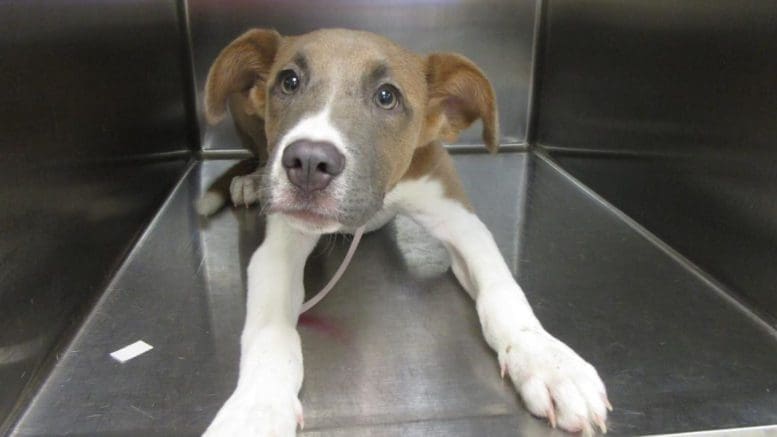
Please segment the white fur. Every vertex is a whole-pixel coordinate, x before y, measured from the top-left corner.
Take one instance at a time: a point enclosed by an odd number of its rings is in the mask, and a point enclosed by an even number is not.
[[[285,148],[296,141],[301,140],[328,142],[334,145],[345,158],[346,166],[343,175],[332,180],[328,188],[333,199],[339,199],[345,191],[345,184],[348,179],[349,168],[348,163],[351,158],[347,145],[340,130],[331,123],[330,115],[333,92],[328,102],[321,111],[302,119],[285,134],[278,143],[278,149],[275,153],[270,164],[272,197],[281,202],[295,189],[288,179],[282,165],[282,158]],[[343,227],[338,223],[325,223],[314,226],[309,223],[300,221],[292,217],[285,217],[292,226],[300,231],[319,234],[339,232]]]
[[[241,339],[241,355],[239,377],[237,387],[206,431],[205,436],[285,436],[294,435],[297,424],[302,425],[302,410],[297,395],[302,383],[303,375],[301,347],[299,336],[296,330],[297,319],[304,296],[303,275],[305,261],[318,240],[318,236],[300,232],[289,226],[283,218],[277,215],[269,215],[267,221],[265,240],[252,257],[248,269],[248,292],[245,324]]]
[[[302,119],[283,136],[279,143],[279,147],[281,151],[290,144],[299,140],[303,140],[329,142],[336,146],[339,151],[345,155],[347,152],[342,134],[331,122],[330,118],[331,108],[331,98],[321,111],[312,115]]]
[[[425,178],[401,183],[386,196],[384,210],[373,220],[377,225],[397,212],[407,214],[443,242],[451,256],[453,272],[475,301],[485,339],[497,354],[502,371],[508,373],[529,410],[566,430],[590,433],[596,424],[603,430],[607,412],[605,388],[595,369],[567,346],[546,332],[534,315],[520,287],[515,281],[486,226],[460,203],[445,197],[442,185],[437,181]],[[248,270],[248,297],[246,322],[242,337],[242,352],[238,385],[205,434],[210,436],[260,435],[294,435],[297,422],[302,423],[302,412],[297,395],[302,383],[302,360],[300,342],[295,325],[304,294],[302,278],[305,261],[318,239],[318,235],[304,232],[291,225],[287,216],[271,215],[268,219],[265,241],[252,257]]]
[[[443,242],[451,255],[454,274],[475,301],[485,339],[498,355],[500,365],[510,376],[530,411],[537,416],[549,418],[551,422],[566,430],[590,433],[596,424],[604,431],[607,408],[605,387],[594,368],[563,343],[546,332],[534,315],[520,287],[515,281],[486,226],[460,203],[445,197],[442,185],[425,177],[418,180],[401,183],[387,196],[387,204],[410,216]]]
[[[231,180],[229,189],[232,202],[234,206],[245,206],[247,207],[259,201],[259,192],[261,188],[262,176],[260,171],[256,171],[256,172],[240,176],[236,176]]]
[[[320,142],[328,142],[334,145],[346,158],[346,164],[350,158],[343,135],[331,122],[330,118],[331,106],[331,96],[329,101],[321,111],[301,119],[298,123],[285,133],[278,143],[271,169],[273,180],[285,179],[284,172],[281,162],[281,158],[286,147],[298,140],[304,140]]]
[[[286,175],[281,162],[281,158],[286,147],[296,141],[301,140],[328,142],[334,145],[345,157],[347,163],[349,159],[349,154],[342,133],[331,122],[330,118],[331,104],[328,103],[322,110],[301,120],[281,138],[278,144],[278,150],[274,155],[270,164],[273,190],[276,197],[283,197],[286,191],[292,189]],[[230,184],[230,197],[234,206],[250,206],[259,201],[259,193],[262,181],[261,170],[250,174],[234,177]],[[227,200],[222,194],[214,191],[209,191],[196,201],[195,206],[198,213],[203,216],[210,216],[219,210]],[[340,177],[331,182],[332,192],[335,197],[344,191],[343,185],[348,177]],[[321,233],[330,233],[339,231],[340,227],[336,225],[322,227],[313,231]],[[305,228],[304,224],[294,222],[298,229]]]

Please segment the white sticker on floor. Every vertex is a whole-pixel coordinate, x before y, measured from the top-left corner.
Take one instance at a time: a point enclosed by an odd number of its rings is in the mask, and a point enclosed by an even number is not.
[[[110,356],[118,361],[123,363],[136,357],[154,348],[150,345],[141,340],[140,340],[111,353],[110,352]]]

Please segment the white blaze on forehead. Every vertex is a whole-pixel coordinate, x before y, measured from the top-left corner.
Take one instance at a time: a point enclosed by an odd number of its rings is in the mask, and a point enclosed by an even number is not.
[[[347,163],[349,154],[342,134],[340,130],[332,124],[330,115],[332,99],[330,98],[324,108],[317,113],[305,117],[300,120],[287,132],[282,137],[278,144],[278,150],[275,161],[273,164],[273,172],[281,172],[281,158],[286,147],[296,141],[303,140],[317,142],[328,142],[334,145],[346,158]]]
[[[283,149],[293,142],[300,140],[306,140],[320,142],[329,142],[335,145],[341,152],[345,153],[345,149],[341,132],[332,124],[330,119],[331,105],[330,101],[321,111],[317,113],[302,119],[284,135],[279,145]]]

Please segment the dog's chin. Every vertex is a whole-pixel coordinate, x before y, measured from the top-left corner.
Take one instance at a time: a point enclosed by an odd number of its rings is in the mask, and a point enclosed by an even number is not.
[[[290,210],[288,211],[278,211],[291,226],[302,232],[312,234],[325,234],[338,232],[343,228],[342,224],[333,217],[308,210]]]
[[[265,200],[268,212],[278,214],[295,229],[308,234],[318,234],[339,232],[343,226],[337,214],[337,200],[327,192],[317,192],[312,195],[301,193],[293,189],[282,189],[276,191],[273,195]]]
[[[278,214],[294,228],[302,232],[310,234],[322,234],[342,232],[353,232],[360,226],[368,222],[375,213],[372,209],[362,208],[366,205],[358,205],[360,208],[354,208],[355,202],[343,202],[328,192],[317,192],[312,195],[304,194],[294,190],[277,190],[272,196],[262,201],[267,207],[266,212]],[[368,202],[381,206],[382,202]]]

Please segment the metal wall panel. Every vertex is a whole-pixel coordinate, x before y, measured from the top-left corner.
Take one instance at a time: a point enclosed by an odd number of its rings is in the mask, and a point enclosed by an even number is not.
[[[270,0],[218,2],[211,0],[187,0],[191,31],[195,82],[198,94],[202,91],[210,65],[222,48],[244,31],[253,27],[273,27],[283,34],[299,34],[320,28],[341,27],[367,30],[384,35],[407,47],[422,53],[438,51],[454,51],[465,55],[477,63],[492,81],[499,98],[503,143],[525,143],[528,112],[536,0],[445,1],[435,0],[395,0],[379,2],[364,0],[340,0],[323,2],[312,0],[274,1]],[[243,148],[234,131],[231,119],[211,128],[201,121],[202,146],[205,150]],[[459,144],[481,144],[479,126],[465,132],[459,140]],[[197,102],[201,112],[202,98],[198,95]]]
[[[761,1],[689,1],[649,0],[622,2],[599,0],[548,0],[543,22],[540,84],[538,94],[537,140],[568,170],[656,234],[774,322],[777,311],[777,173],[777,3]]]
[[[175,1],[63,2],[18,0],[0,2],[0,145],[0,388],[0,435],[9,423],[11,410],[20,407],[56,357],[57,345],[67,340],[71,326],[78,322],[135,238],[170,189],[189,156],[182,80],[181,33],[177,26],[177,6]]]

